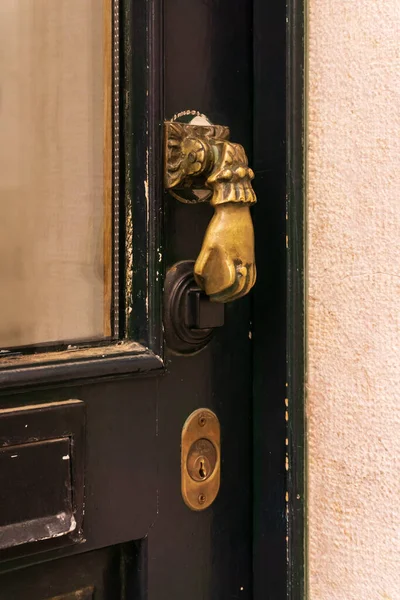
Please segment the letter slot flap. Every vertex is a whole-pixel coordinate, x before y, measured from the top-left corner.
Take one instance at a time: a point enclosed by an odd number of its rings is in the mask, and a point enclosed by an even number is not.
[[[64,402],[0,410],[0,550],[35,542],[44,542],[51,547],[77,542],[82,538],[83,486],[83,432],[84,422],[83,403],[79,401]]]

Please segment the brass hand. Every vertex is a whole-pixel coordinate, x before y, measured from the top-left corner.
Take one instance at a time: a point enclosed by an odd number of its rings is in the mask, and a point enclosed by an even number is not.
[[[249,205],[231,202],[215,206],[215,213],[207,229],[201,251],[195,264],[194,271],[196,282],[206,293],[212,301],[223,302],[229,302],[247,294],[255,283],[256,277],[256,271],[254,253],[254,234]]]
[[[253,171],[249,168],[246,155],[242,146],[229,141],[229,131],[226,127],[215,125],[200,126],[173,122],[166,122],[165,187],[179,199],[185,202],[198,202],[210,198],[210,202],[214,207],[215,213],[207,229],[201,251],[194,266],[194,275],[197,283],[214,302],[229,302],[247,294],[255,283],[256,275],[254,248],[254,231],[249,207],[257,201],[250,182],[254,176]],[[199,196],[199,189],[204,194]]]

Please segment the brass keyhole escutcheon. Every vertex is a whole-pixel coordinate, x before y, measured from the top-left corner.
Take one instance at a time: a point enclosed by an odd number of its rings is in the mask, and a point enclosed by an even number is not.
[[[208,409],[200,409],[193,412],[186,421],[182,430],[181,451],[181,489],[183,498],[188,507],[196,511],[204,510],[212,504],[218,494],[220,483],[220,426],[217,416]]]
[[[215,447],[208,439],[203,438],[193,443],[188,454],[187,467],[190,477],[195,481],[204,481],[210,477],[214,471],[217,460],[217,453]]]

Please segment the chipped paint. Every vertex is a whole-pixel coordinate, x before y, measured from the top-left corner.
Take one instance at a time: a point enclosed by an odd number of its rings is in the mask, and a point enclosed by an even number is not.
[[[146,152],[146,178],[144,181],[144,187],[146,207],[146,225],[147,239],[149,239],[150,208],[149,185],[149,152],[147,147]],[[146,314],[148,319],[149,313],[149,254],[147,254],[146,269]],[[147,253],[149,253],[149,244],[147,244]],[[148,137],[148,128],[145,133]]]
[[[77,524],[74,515],[69,515],[65,512],[61,512],[56,515],[57,520],[60,524],[69,523],[69,527],[68,531],[57,532],[55,528],[48,526],[47,527],[49,533],[49,537],[54,538],[62,536],[72,532],[76,529]]]
[[[47,600],[93,600],[95,592],[95,588],[93,586],[89,586],[74,591],[70,593],[54,596]]]
[[[126,204],[125,217],[125,332],[129,331],[130,316],[132,312],[133,292],[133,229],[132,206],[132,200],[129,187],[127,184],[126,198],[125,200]]]
[[[77,525],[74,515],[63,511],[55,515],[10,524],[2,527],[1,548],[7,548],[13,546],[17,546],[28,543],[57,538],[70,534],[76,529]]]
[[[72,351],[68,350],[56,352],[44,352],[39,354],[21,355],[6,358],[2,358],[0,362],[1,366],[10,367],[23,367],[38,364],[43,364],[51,361],[53,367],[70,359],[73,352],[73,357],[76,361],[86,359],[106,358],[128,352],[139,353],[145,349],[138,342],[125,341],[106,346],[92,347],[82,347]],[[1,409],[0,412],[8,409]]]
[[[45,408],[66,406],[74,404],[82,404],[82,401],[77,399],[68,400],[56,402],[42,403],[30,405],[25,405],[17,407],[0,409],[0,414],[13,413],[21,411],[31,411],[40,409]],[[27,427],[27,424],[24,426]]]

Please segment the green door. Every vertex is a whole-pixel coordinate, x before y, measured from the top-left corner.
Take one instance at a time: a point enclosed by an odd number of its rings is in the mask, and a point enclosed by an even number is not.
[[[0,251],[0,600],[173,600],[285,598],[287,588],[285,491],[286,487],[285,354],[285,138],[284,79],[284,5],[272,13],[264,35],[279,30],[268,51],[262,31],[263,6],[248,0],[199,2],[194,0],[28,0],[21,2],[2,0],[0,23],[0,63],[4,81],[0,113]],[[186,132],[179,142],[178,158],[195,162],[185,145],[196,133],[211,153],[202,178],[186,177],[179,192],[165,190],[166,121]],[[235,165],[222,168],[245,174],[231,176],[242,212],[213,206],[211,176],[233,147]],[[224,262],[215,249],[216,239],[238,243],[231,255],[236,289],[213,303],[200,287],[219,277]],[[254,189],[260,203],[251,211],[255,223],[258,282],[249,294],[256,273],[251,266],[251,212],[242,196],[243,177],[250,185],[251,175],[239,146],[243,147],[255,175]],[[202,251],[209,222],[222,213],[222,225],[210,244],[217,255],[209,270],[194,279],[193,266]],[[267,72],[276,77],[274,94],[263,77],[261,52],[268,58]],[[266,132],[276,147],[265,150]],[[190,434],[187,419],[198,410]],[[207,120],[212,139],[201,134]]]

